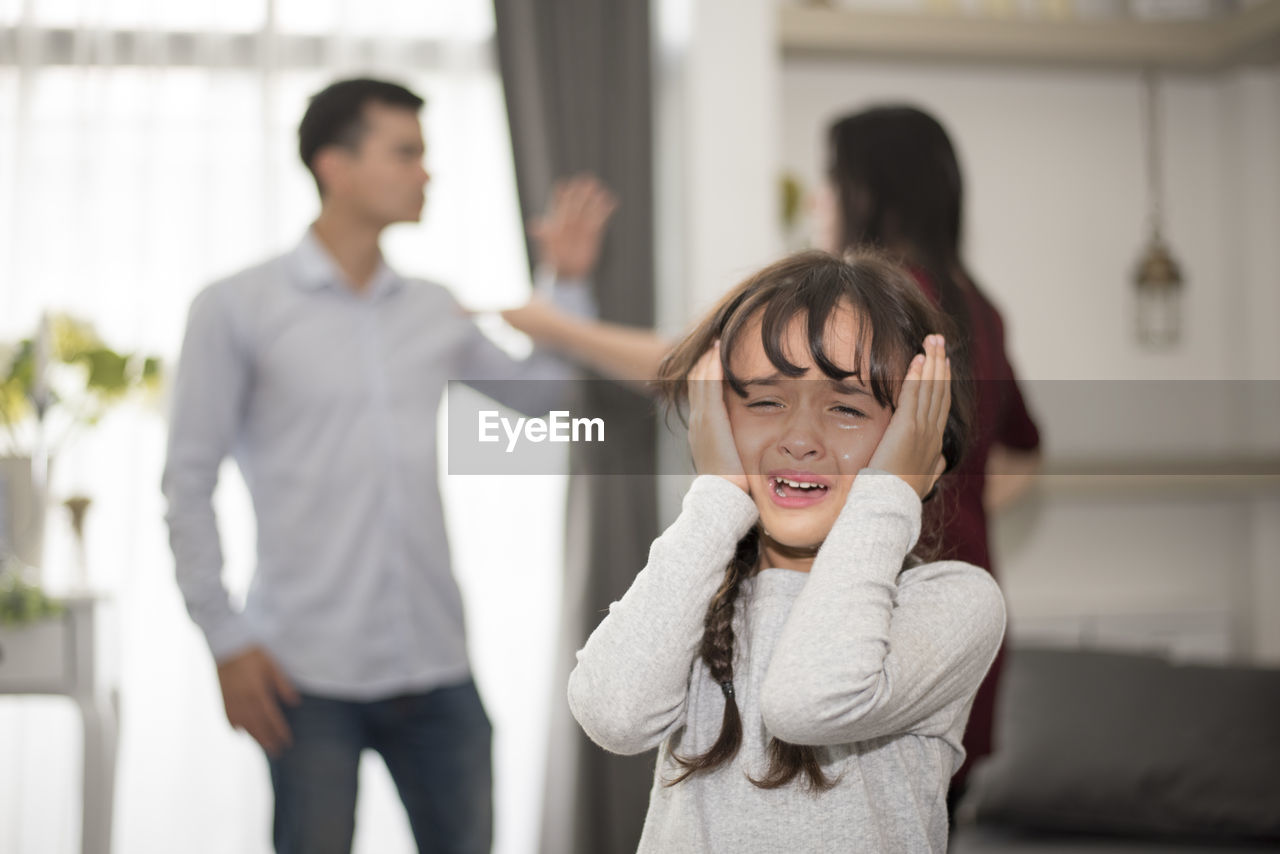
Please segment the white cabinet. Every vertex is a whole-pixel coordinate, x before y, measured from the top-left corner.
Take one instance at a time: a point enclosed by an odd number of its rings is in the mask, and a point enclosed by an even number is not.
[[[72,675],[68,653],[73,643],[71,622],[66,614],[59,618],[41,621],[33,625],[21,627],[0,626],[0,693],[60,693]]]
[[[112,672],[104,666],[106,657],[99,636],[108,601],[101,597],[85,596],[64,600],[66,610],[61,615],[22,627],[0,626],[0,694],[38,694],[70,696],[79,709],[83,725],[82,854],[109,854],[111,847],[112,817],[118,726],[118,694]]]

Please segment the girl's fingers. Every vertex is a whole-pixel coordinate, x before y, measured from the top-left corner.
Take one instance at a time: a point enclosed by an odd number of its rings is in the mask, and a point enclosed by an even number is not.
[[[711,347],[698,359],[690,373],[689,378],[692,380],[702,380],[709,379],[714,361],[718,367],[718,342]]]
[[[688,376],[690,382],[701,380],[703,375],[708,354],[712,351],[708,350],[696,361]],[[693,391],[693,387],[689,390]]]
[[[723,374],[719,359],[719,342],[717,341],[698,359],[689,375],[689,394],[691,406],[707,411],[706,407],[711,407],[720,394],[720,386],[710,381],[722,379]]]
[[[936,336],[931,335],[926,337],[923,343],[924,356],[920,372],[915,411],[920,423],[926,423],[930,406],[930,401],[933,384],[932,380],[935,364],[935,346],[934,341]]]
[[[924,423],[931,426],[937,423],[939,412],[942,408],[942,400],[946,390],[945,375],[945,341],[940,334],[932,337],[932,346],[926,362],[926,380],[925,395],[928,405],[923,409]]]
[[[952,377],[950,357],[945,360],[942,380],[941,397],[941,403],[936,418],[936,425],[940,431],[944,430],[949,416],[951,401],[951,381]]]
[[[934,338],[933,358],[930,366],[932,370],[929,379],[929,405],[928,416],[935,416],[941,404],[941,399],[945,390],[945,382],[944,384],[946,351],[944,337],[937,334]],[[933,424],[933,418],[931,417],[928,423]]]
[[[946,461],[941,452],[944,431],[950,405],[950,368],[943,336],[931,334],[922,341],[923,352],[916,355],[909,364],[897,401],[897,406],[889,426],[876,449],[869,464],[873,468],[879,468],[901,475],[923,499],[946,468]]]
[[[695,468],[699,473],[714,474],[724,477],[750,494],[750,489],[734,444],[731,426],[723,396],[723,371],[719,341],[715,341],[699,358],[689,373],[688,381],[689,403],[689,442],[693,454]]]
[[[924,356],[917,354],[909,364],[907,373],[899,393],[897,404],[897,410],[902,412],[915,414],[918,405],[919,387],[924,360]]]
[[[921,372],[919,411],[920,416],[919,429],[929,436],[928,443],[934,448],[940,449],[949,413],[951,396],[951,370],[950,361],[946,354],[946,343],[943,335],[929,335],[924,342],[925,357]],[[945,460],[940,454],[934,467],[933,478],[937,478],[945,469]]]

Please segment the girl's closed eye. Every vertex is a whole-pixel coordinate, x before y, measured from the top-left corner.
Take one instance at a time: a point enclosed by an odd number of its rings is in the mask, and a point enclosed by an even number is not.
[[[831,408],[837,413],[843,416],[858,419],[865,419],[869,417],[866,412],[845,404],[837,404]]]

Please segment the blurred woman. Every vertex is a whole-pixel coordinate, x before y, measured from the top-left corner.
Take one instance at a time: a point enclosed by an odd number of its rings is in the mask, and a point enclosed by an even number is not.
[[[940,498],[927,509],[941,524],[924,526],[939,532],[939,557],[966,561],[996,573],[988,544],[988,514],[1017,498],[1030,484],[1039,463],[1039,431],[1023,400],[1006,351],[1002,316],[971,276],[960,254],[963,216],[963,182],[955,151],[945,130],[935,118],[914,107],[894,105],[870,108],[838,119],[828,130],[828,181],[816,201],[821,247],[835,254],[866,246],[877,246],[904,262],[923,291],[949,316],[959,331],[949,350],[975,384],[976,410],[971,445],[955,473],[940,484]],[[1003,656],[994,663],[976,699],[964,740],[968,758],[953,782],[953,795],[959,795],[972,762],[990,751],[995,694]]]

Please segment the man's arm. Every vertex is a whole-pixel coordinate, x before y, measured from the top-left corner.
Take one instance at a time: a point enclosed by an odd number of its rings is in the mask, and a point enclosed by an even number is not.
[[[290,744],[291,736],[277,699],[296,704],[297,693],[276,663],[254,638],[242,615],[233,609],[222,577],[223,559],[212,499],[222,461],[230,452],[243,417],[251,376],[251,363],[236,338],[223,293],[215,287],[204,290],[192,304],[174,387],[167,458],[162,481],[177,581],[191,616],[203,632],[215,659],[228,722],[246,730],[273,756]]]
[[[248,360],[237,344],[223,293],[215,286],[200,293],[192,303],[172,394],[167,457],[161,486],[168,503],[166,515],[177,581],[191,616],[205,635],[214,658],[221,660],[250,646],[255,642],[242,616],[231,607],[228,592],[222,580],[223,558],[212,500],[221,462],[230,453],[243,414],[250,374]]]
[[[584,174],[557,183],[547,213],[530,223],[530,231],[538,246],[538,272],[535,282],[535,303],[564,318],[595,318],[596,308],[588,279],[599,257],[606,227],[617,201],[597,179]],[[459,377],[500,402],[527,415],[539,415],[566,403],[566,383],[577,376],[575,368],[536,339],[534,352],[524,361],[512,358],[473,326],[459,352]]]
[[[594,306],[584,306],[584,279],[592,273],[603,243],[604,229],[618,203],[604,186],[589,176],[580,176],[558,184],[548,213],[530,224],[530,232],[538,243],[540,270],[534,297],[527,305],[501,313],[510,325],[530,336],[536,345],[564,355],[607,376],[622,380],[650,380],[656,377],[658,366],[671,345],[650,330],[596,321]],[[553,279],[558,285],[554,292],[548,286]]]
[[[649,329],[620,325],[576,316],[561,310],[546,300],[534,299],[524,306],[502,312],[504,319],[514,327],[528,335],[538,344],[566,355],[609,377],[627,381],[646,381],[655,379],[662,360],[673,344]]]

